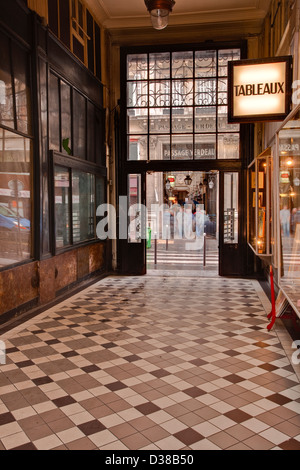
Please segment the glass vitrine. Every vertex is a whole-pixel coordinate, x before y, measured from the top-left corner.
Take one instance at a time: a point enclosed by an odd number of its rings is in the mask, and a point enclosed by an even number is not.
[[[248,243],[257,256],[272,256],[271,229],[271,186],[270,182],[271,176],[271,165],[272,163],[271,148],[268,148],[251,163],[248,168]]]
[[[300,107],[298,106],[283,125],[277,134],[277,140],[279,171],[278,175],[279,179],[278,185],[279,189],[279,223],[281,263],[280,276],[280,286],[297,312],[300,313]]]

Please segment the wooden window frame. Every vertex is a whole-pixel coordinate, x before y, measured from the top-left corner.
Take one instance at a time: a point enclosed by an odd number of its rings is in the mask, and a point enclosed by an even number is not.
[[[84,65],[88,67],[88,45],[87,41],[93,39],[88,36],[87,31],[87,24],[86,5],[82,0],[69,0],[70,4],[70,48],[72,53],[77,57],[74,52],[73,43],[73,37],[75,37],[84,48]],[[79,3],[81,3],[83,10],[83,27],[80,26],[79,21]],[[76,17],[73,16],[73,1],[75,2]],[[83,37],[80,35],[80,31],[82,31]],[[74,28],[74,23],[75,21],[76,28]]]

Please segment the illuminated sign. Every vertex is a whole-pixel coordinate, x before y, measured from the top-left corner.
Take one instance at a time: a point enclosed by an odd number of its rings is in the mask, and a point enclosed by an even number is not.
[[[278,57],[269,59],[232,61],[228,63],[228,71],[229,77],[228,88],[229,104],[228,123],[234,123],[272,121],[280,121],[284,119],[290,111],[292,71],[292,59],[290,55],[285,57]]]

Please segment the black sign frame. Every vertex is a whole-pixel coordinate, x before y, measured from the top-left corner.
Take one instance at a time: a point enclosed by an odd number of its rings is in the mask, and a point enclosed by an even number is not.
[[[276,57],[264,59],[247,59],[236,61],[228,61],[228,123],[248,123],[263,122],[282,121],[287,117],[291,110],[292,87],[293,67],[293,56],[282,56],[280,57]],[[244,116],[235,115],[233,102],[234,100],[234,70],[236,67],[248,65],[257,65],[277,63],[282,63],[282,62],[286,63],[285,82],[285,113],[275,114],[269,113]]]

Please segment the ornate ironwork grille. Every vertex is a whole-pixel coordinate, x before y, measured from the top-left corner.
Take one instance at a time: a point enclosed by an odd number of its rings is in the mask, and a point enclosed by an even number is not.
[[[128,145],[127,160],[197,160],[236,159],[240,158],[240,128],[238,124],[228,124],[227,117],[228,108],[227,89],[227,61],[240,59],[240,49],[230,49],[214,50],[191,50],[172,52],[158,52],[127,55],[127,139]]]

